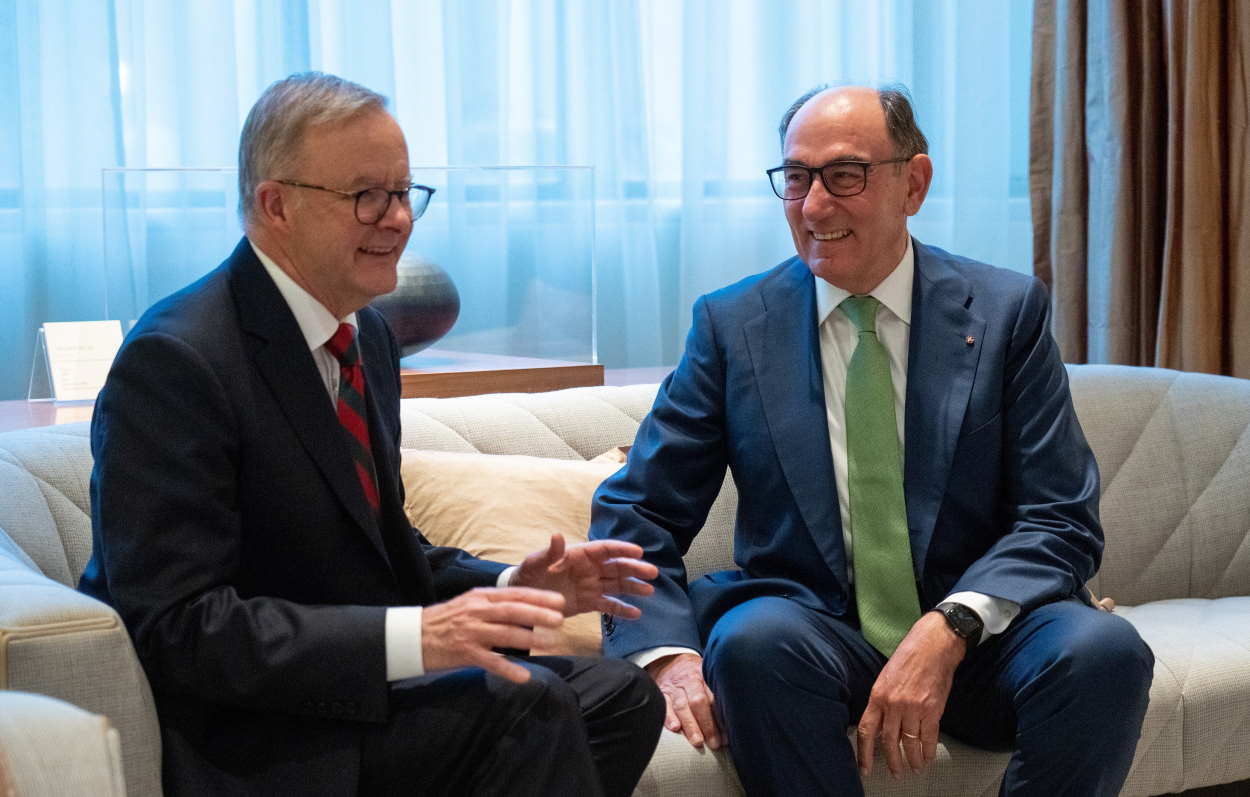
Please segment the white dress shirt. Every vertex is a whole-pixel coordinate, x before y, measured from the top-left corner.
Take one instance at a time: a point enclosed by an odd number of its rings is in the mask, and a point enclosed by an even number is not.
[[[301,287],[269,257],[249,240],[253,250],[287,303],[308,345],[332,405],[337,407],[340,369],[338,359],[324,346],[335,334],[340,323],[349,323],[358,328],[356,313],[352,313],[342,319],[336,319],[328,309]],[[393,681],[425,674],[422,649],[422,606],[388,607],[385,618],[385,640],[387,681]],[[516,567],[510,567],[501,573],[497,581],[498,586],[507,586]]]
[[[817,277],[815,281],[818,331],[827,423],[832,453],[849,581],[854,582],[854,537],[849,508],[848,467],[844,405],[847,367],[859,339],[854,324],[837,306],[851,293]],[[904,255],[893,271],[869,293],[880,302],[876,320],[877,337],[888,352],[895,401],[895,415],[901,450],[905,451],[905,404],[914,264],[913,248],[909,237]],[[963,604],[977,613],[984,625],[982,640],[1003,631],[1019,613],[1019,605],[1011,601],[965,590],[949,595],[945,600]],[[672,645],[637,652],[628,658],[641,667],[661,657],[691,650]]]

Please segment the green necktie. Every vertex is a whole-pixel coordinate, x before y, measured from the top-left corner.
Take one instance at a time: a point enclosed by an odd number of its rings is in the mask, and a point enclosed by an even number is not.
[[[849,476],[848,481],[857,608],[864,638],[884,655],[890,656],[921,614],[912,563],[903,487],[902,462],[895,415],[895,401],[888,354],[876,335],[875,322],[879,302],[870,296],[849,296],[839,306],[858,331],[858,342],[847,369],[844,407]]]

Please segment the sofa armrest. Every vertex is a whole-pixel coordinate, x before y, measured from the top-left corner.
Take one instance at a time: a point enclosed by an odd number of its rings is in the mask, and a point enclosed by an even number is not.
[[[48,578],[7,553],[0,550],[0,689],[19,690],[55,697],[93,713],[104,715],[120,735],[125,775],[132,795],[159,796],[161,751],[159,729],[152,694],[123,623],[111,607]]]
[[[32,797],[126,797],[120,754],[119,734],[109,724],[107,719],[50,697],[22,692],[0,691],[0,794],[14,794]]]

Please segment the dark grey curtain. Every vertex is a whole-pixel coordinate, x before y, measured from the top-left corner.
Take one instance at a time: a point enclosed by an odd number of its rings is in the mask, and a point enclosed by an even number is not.
[[[1250,140],[1247,133],[1247,93],[1250,89],[1250,4],[1237,0],[1035,0],[1034,21],[1030,167],[1035,273],[1051,286],[1055,308],[1055,332],[1066,360],[1151,365],[1250,377]]]

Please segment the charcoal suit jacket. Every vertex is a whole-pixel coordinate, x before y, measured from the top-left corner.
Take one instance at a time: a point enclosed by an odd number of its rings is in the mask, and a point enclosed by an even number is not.
[[[590,536],[635,541],[661,570],[655,595],[637,600],[644,618],[632,623],[605,621],[605,650],[619,656],[667,644],[700,650],[712,626],[729,608],[755,596],[780,595],[835,616],[854,616],[826,415],[813,275],[798,257],[697,300],[683,359],[661,386],[652,410],[640,427],[626,467],[604,483],[595,495]],[[922,608],[928,609],[954,591],[969,590],[1017,602],[1025,613],[1041,604],[1077,595],[1101,562],[1102,532],[1097,518],[1098,470],[1073,410],[1066,374],[1050,331],[1047,292],[1036,279],[962,258],[913,240],[915,268],[905,404],[904,487],[914,573]],[[712,574],[688,584],[682,561],[722,483],[727,466],[739,491],[733,550],[738,569]]]
[[[493,585],[504,566],[475,559],[458,550],[433,547],[410,526],[403,512],[399,465],[399,380],[397,347],[382,317],[369,307],[358,313],[371,445],[376,462],[381,509],[375,518],[359,484],[345,435],[300,329],[280,293],[244,238],[227,261],[196,283],[152,306],[126,338],[98,400],[91,428],[93,553],[79,588],[115,606],[129,630],[153,690],[162,733],[165,789],[169,794],[346,794],[356,790],[361,734],[389,715],[384,638],[385,606],[430,604],[477,586]]]

